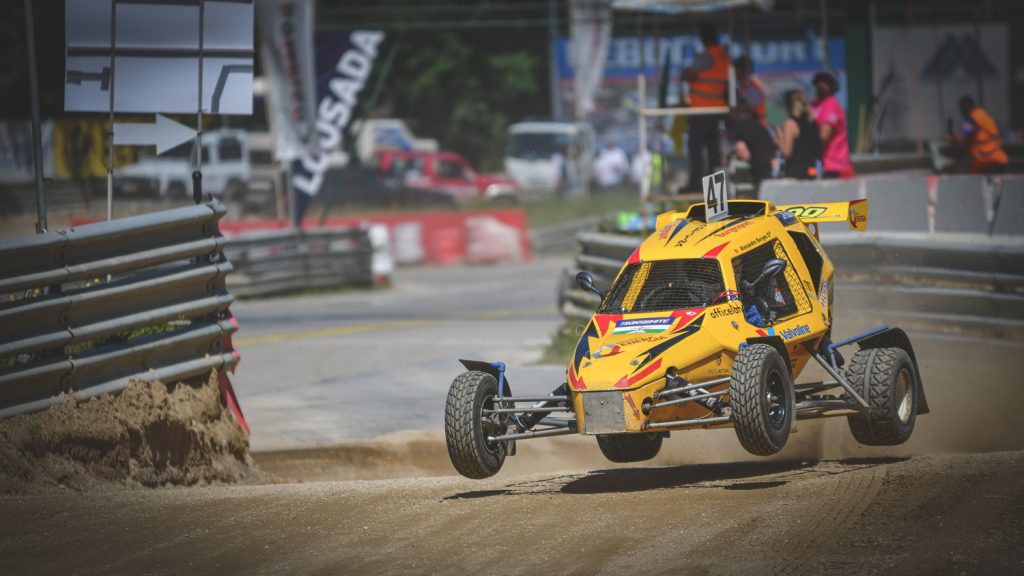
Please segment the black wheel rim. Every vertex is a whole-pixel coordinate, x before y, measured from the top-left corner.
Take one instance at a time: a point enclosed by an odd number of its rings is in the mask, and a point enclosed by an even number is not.
[[[767,419],[772,428],[776,430],[781,430],[785,422],[787,416],[786,395],[786,391],[782,374],[774,370],[767,375],[765,390],[765,400]]]
[[[482,436],[485,448],[492,454],[497,454],[500,446],[499,442],[491,442],[486,439],[491,436],[498,436],[502,434],[504,430],[504,423],[501,414],[484,414],[483,411],[493,409],[494,405],[493,399],[487,399],[481,404],[480,423]]]

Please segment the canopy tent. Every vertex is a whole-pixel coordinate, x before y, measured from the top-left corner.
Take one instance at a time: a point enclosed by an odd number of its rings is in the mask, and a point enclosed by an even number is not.
[[[617,10],[664,14],[675,14],[705,12],[713,12],[733,8],[752,6],[766,10],[771,10],[775,0],[613,0],[612,9]]]

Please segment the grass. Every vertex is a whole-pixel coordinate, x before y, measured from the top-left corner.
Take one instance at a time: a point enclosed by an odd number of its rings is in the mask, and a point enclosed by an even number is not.
[[[548,345],[544,350],[538,364],[565,364],[572,353],[578,341],[579,337],[576,333],[576,328],[579,322],[571,320],[567,320],[556,332],[552,337]]]

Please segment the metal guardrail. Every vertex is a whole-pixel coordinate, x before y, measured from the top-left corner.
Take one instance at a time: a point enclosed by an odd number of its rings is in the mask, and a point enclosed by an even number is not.
[[[222,252],[226,242],[217,229],[225,208],[215,202],[31,236],[0,240],[0,402],[0,417],[38,410],[60,402],[65,393],[81,399],[125,389],[130,378],[171,380],[189,378],[238,362],[227,337],[237,329],[227,309],[233,300],[224,283],[232,268]]]
[[[236,270],[229,281],[229,289],[238,296],[260,296],[311,288],[322,288],[352,286],[370,286],[373,282],[372,261],[373,251],[368,230],[364,228],[345,229],[299,230],[253,232],[231,238],[225,250]]]
[[[999,242],[972,235],[896,235],[848,234],[834,238],[824,238],[829,256],[837,266],[837,280],[843,297],[868,303],[881,313],[922,329],[1024,341],[1024,239],[1012,238]],[[576,258],[577,269],[590,271],[599,287],[608,287],[624,262],[641,241],[639,237],[585,231],[577,236],[582,250]],[[565,270],[559,287],[558,304],[566,319],[588,320],[599,302],[594,294],[579,289],[575,284],[573,271]]]

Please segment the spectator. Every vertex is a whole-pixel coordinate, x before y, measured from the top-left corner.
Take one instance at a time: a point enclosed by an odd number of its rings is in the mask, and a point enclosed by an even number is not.
[[[775,145],[768,130],[757,121],[749,105],[745,103],[741,103],[730,112],[729,123],[729,135],[735,143],[735,153],[737,158],[750,164],[752,179],[756,193],[762,180],[772,177],[772,159],[775,153]]]
[[[827,72],[819,72],[814,76],[813,81],[817,97],[812,104],[812,114],[819,127],[819,133],[823,146],[822,151],[824,178],[853,178],[855,174],[850,158],[846,117],[843,109],[835,95],[838,90],[838,82],[834,76]]]
[[[645,149],[635,154],[632,161],[630,177],[632,182],[636,184],[641,184],[645,169],[649,170],[650,184],[650,190],[659,190],[661,183],[662,169],[661,165],[662,159],[660,154],[656,153],[652,154],[649,150]]]
[[[593,169],[595,179],[598,186],[604,188],[617,186],[623,183],[629,171],[629,163],[626,153],[613,140],[609,140],[600,152],[594,162]]]
[[[737,81],[737,101],[741,103],[745,102],[752,110],[755,120],[763,126],[768,127],[766,115],[766,94],[763,84],[753,73],[753,61],[745,55],[735,59],[734,65]]]
[[[982,108],[976,104],[970,96],[965,95],[959,99],[959,106],[963,119],[959,133],[954,135],[957,140],[966,146],[971,159],[970,172],[978,174],[992,174],[1005,172],[1008,164],[1008,157],[1002,147],[997,126],[991,116]]]
[[[554,172],[556,184],[555,187],[556,194],[562,195],[566,190],[567,179],[566,168],[566,156],[561,149],[556,149],[551,158],[552,171]]]
[[[727,107],[728,81],[730,59],[726,50],[720,45],[717,30],[712,23],[701,24],[699,32],[705,51],[698,54],[691,65],[682,72],[682,79],[689,83],[689,98],[691,108]],[[721,164],[721,144],[719,128],[722,116],[701,114],[689,117],[688,149],[690,160],[690,169],[688,191],[700,191],[702,177]],[[707,164],[704,158],[705,151],[707,155]]]
[[[777,138],[779,149],[784,160],[783,173],[784,177],[799,179],[812,179],[817,177],[817,168],[821,159],[822,149],[819,129],[811,114],[802,91],[794,89],[787,92],[784,97],[785,107],[789,115],[777,132]]]

